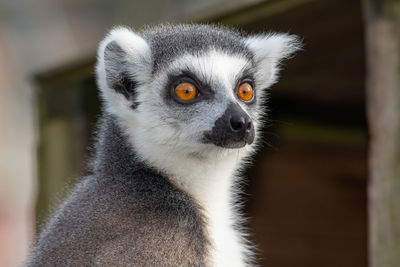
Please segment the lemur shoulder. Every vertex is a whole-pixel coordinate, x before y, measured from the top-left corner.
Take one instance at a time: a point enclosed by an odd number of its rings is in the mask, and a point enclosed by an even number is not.
[[[294,35],[268,33],[249,36],[235,30],[213,25],[184,24],[180,25],[162,25],[136,32],[124,27],[114,28],[99,45],[96,70],[97,82],[104,104],[95,155],[91,165],[91,174],[83,178],[51,218],[40,236],[27,266],[86,266],[90,265],[119,266],[248,266],[253,264],[252,249],[241,226],[242,217],[237,206],[239,202],[237,184],[240,180],[240,171],[254,151],[260,139],[259,129],[265,116],[262,105],[268,94],[268,88],[276,81],[281,60],[290,56],[300,47],[300,43]]]

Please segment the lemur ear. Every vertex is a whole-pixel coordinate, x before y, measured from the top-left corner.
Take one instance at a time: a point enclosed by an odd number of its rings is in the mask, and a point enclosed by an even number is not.
[[[277,79],[279,69],[279,65],[282,60],[288,58],[294,54],[298,50],[303,46],[297,36],[285,34],[270,34],[253,35],[246,38],[245,42],[249,49],[253,53],[257,69],[257,78],[264,87],[267,87],[274,83]]]
[[[119,27],[112,30],[100,44],[98,51],[96,69],[98,85],[100,87],[103,97],[106,102],[119,102],[123,101],[133,107],[136,105],[135,100],[135,91],[138,84],[142,83],[148,79],[151,73],[152,66],[151,55],[151,51],[147,41],[140,36],[129,29],[123,27]],[[121,100],[122,95],[125,99]]]

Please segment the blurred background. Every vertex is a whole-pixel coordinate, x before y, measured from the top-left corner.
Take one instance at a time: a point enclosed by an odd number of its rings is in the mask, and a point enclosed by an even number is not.
[[[388,47],[374,43],[381,28],[374,26],[382,13],[387,14],[386,1],[328,0],[153,0],[141,1],[115,0],[0,0],[0,226],[0,266],[16,266],[24,260],[34,239],[49,214],[62,200],[79,177],[84,174],[97,119],[100,115],[100,105],[94,78],[95,53],[98,43],[112,26],[123,24],[138,29],[144,25],[167,21],[174,22],[209,22],[238,27],[246,32],[279,31],[299,35],[305,43],[305,49],[284,65],[281,82],[273,86],[268,108],[270,116],[269,122],[265,127],[265,147],[258,153],[255,163],[247,170],[246,201],[245,210],[250,219],[248,223],[252,238],[257,246],[260,266],[332,267],[345,266],[351,267],[366,266],[369,261],[374,266],[400,266],[390,260],[382,265],[369,260],[375,252],[373,243],[368,250],[368,240],[385,242],[385,236],[391,240],[385,251],[394,251],[400,236],[399,224],[386,224],[383,228],[393,230],[381,238],[367,238],[368,226],[374,233],[374,220],[368,224],[368,215],[374,215],[374,208],[383,214],[382,206],[367,205],[367,178],[380,177],[380,148],[389,142],[389,146],[397,145],[389,141],[396,136],[380,137],[374,150],[374,138],[392,126],[398,130],[398,114],[389,109],[390,120],[385,124],[367,124],[367,109],[376,121],[381,121],[374,108],[398,107],[398,94],[381,93],[392,102],[377,104],[366,96],[375,93],[380,75],[386,75],[383,70],[374,76],[374,68],[368,67],[380,61],[380,51],[388,51],[384,58],[398,58],[398,42]],[[398,198],[390,198],[383,201],[392,201],[392,209],[384,219],[400,223],[400,218],[395,205]],[[400,182],[392,186],[386,182],[400,176],[398,166],[397,171],[384,181],[392,193],[400,189]],[[389,39],[394,28],[390,26],[382,28]],[[382,83],[396,91],[398,83]],[[379,70],[393,66],[381,63]],[[373,159],[368,171],[368,156]]]

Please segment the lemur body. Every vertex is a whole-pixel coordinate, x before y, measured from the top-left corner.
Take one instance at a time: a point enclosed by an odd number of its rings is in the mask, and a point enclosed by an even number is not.
[[[191,25],[166,25],[146,30],[138,34],[124,28],[115,28],[100,45],[96,70],[98,83],[104,102],[104,114],[101,122],[95,157],[92,164],[92,174],[81,181],[70,196],[50,220],[40,237],[28,266],[83,266],[90,265],[171,266],[245,266],[252,264],[251,249],[240,226],[241,217],[237,209],[238,199],[237,192],[238,172],[253,151],[259,137],[257,133],[262,115],[260,105],[266,94],[265,90],[276,80],[280,60],[290,55],[297,49],[299,44],[295,37],[283,34],[250,36],[246,37],[236,31],[214,26],[189,24]],[[252,93],[251,99],[241,91],[242,85],[247,94]],[[194,89],[195,95],[190,96]]]

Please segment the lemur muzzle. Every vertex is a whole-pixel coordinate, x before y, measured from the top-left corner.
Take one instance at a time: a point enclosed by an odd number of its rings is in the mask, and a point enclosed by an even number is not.
[[[230,148],[240,148],[248,144],[252,144],[255,136],[255,132],[253,124],[251,119],[241,107],[236,103],[231,103],[228,107],[223,115],[215,121],[214,127],[212,129],[206,136],[207,141],[209,141],[214,144],[221,147]]]

